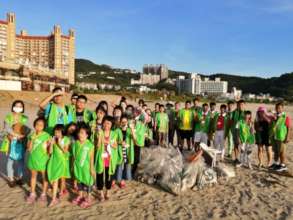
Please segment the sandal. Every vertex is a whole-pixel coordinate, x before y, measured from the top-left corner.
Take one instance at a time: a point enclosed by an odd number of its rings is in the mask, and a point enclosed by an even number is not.
[[[48,207],[52,207],[58,204],[59,203],[59,199],[55,198],[57,199],[53,199],[49,205]]]
[[[92,207],[92,201],[89,199],[87,199],[83,201],[80,205],[80,207],[85,209],[90,207],[91,205]]]
[[[34,203],[36,199],[36,195],[34,193],[30,193],[30,194],[27,198],[26,200],[28,204],[30,204]]]
[[[79,196],[77,196],[72,202],[72,204],[79,205],[81,202],[82,204],[83,198],[84,197]]]
[[[64,190],[59,193],[59,198],[61,198],[65,197],[68,193],[67,189]]]
[[[122,189],[126,187],[126,185],[125,181],[121,181],[119,185],[120,188]]]
[[[39,202],[46,203],[47,201],[47,195],[43,193],[42,193],[38,200]]]

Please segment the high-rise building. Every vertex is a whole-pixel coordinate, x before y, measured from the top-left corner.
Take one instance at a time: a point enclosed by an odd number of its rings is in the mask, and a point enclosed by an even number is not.
[[[47,36],[36,36],[28,35],[27,31],[24,30],[20,31],[20,34],[16,34],[16,19],[14,13],[8,13],[6,21],[0,20],[0,62],[11,64],[17,64],[31,67],[37,69],[37,68],[42,69],[42,72],[50,76],[54,76],[67,79],[69,84],[75,84],[75,35],[74,30],[70,29],[68,35],[63,35],[59,25],[54,26],[54,28],[51,34]]]
[[[147,64],[143,66],[143,74],[149,74],[160,75],[160,80],[163,80],[168,78],[168,67],[166,65],[162,64],[155,65],[149,64]]]
[[[179,76],[177,80],[176,81],[176,85],[178,89],[179,93],[185,93],[183,92],[194,94],[223,94],[227,93],[228,87],[228,82],[226,81],[221,81],[220,77],[215,79],[216,80],[210,80],[206,77],[203,81],[200,76],[196,74],[191,74],[190,77],[186,78],[183,76]]]

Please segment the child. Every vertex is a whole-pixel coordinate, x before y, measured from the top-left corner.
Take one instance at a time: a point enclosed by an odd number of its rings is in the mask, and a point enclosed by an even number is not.
[[[210,123],[211,115],[209,109],[209,107],[207,103],[204,103],[202,106],[202,111],[197,112],[197,114],[195,114],[195,133],[194,138],[195,144],[195,148],[198,148],[200,142],[201,143],[208,144],[208,134],[210,130]],[[196,151],[198,150],[196,149],[195,149]]]
[[[74,176],[78,183],[78,195],[72,202],[73,204],[78,205],[83,208],[89,208],[92,204],[91,197],[92,187],[94,183],[95,174],[94,165],[94,146],[89,139],[90,135],[90,128],[86,124],[82,123],[79,127],[77,132],[78,138],[74,144],[72,150],[73,158],[73,162]]]
[[[217,114],[214,118],[214,122],[213,126],[214,126],[213,130],[215,131],[214,143],[214,147],[220,151],[221,153],[221,158],[222,162],[224,160],[225,150],[225,139],[227,135],[227,120],[226,109],[226,105],[222,104],[220,107],[220,114]]]
[[[72,155],[72,148],[77,138],[77,124],[73,122],[69,123],[66,130],[66,135],[69,139],[70,141],[69,150],[68,148],[70,159],[70,164],[73,164]],[[73,188],[76,193],[78,191],[77,182],[74,178],[74,175],[72,166],[70,166],[70,171],[72,175],[71,175],[73,183]]]
[[[145,139],[145,145],[146,147],[150,147],[153,143],[153,121],[151,115],[151,109],[147,108],[145,111],[146,112],[146,116],[148,119],[146,122],[146,131],[147,133]]]
[[[279,172],[284,171],[288,169],[285,163],[286,144],[289,142],[291,130],[291,126],[290,124],[291,120],[284,111],[284,104],[282,103],[277,103],[275,109],[276,107],[276,115],[272,125],[272,139],[274,155],[274,164],[270,167],[269,168]],[[280,159],[280,164],[278,164],[278,163]]]
[[[8,156],[7,163],[8,186],[13,187],[17,184],[22,186],[22,178],[24,170],[24,160],[26,140],[26,136],[29,132],[29,128],[26,125],[28,118],[24,114],[24,104],[22,100],[17,100],[12,103],[11,109],[11,113],[5,116],[4,125],[4,131],[5,135],[4,135],[2,143],[0,147],[0,152],[3,152]],[[17,176],[14,176],[14,164],[17,167],[16,172]]]
[[[131,172],[131,165],[133,164],[134,160],[134,141],[133,141],[135,134],[134,128],[129,126],[127,116],[122,116],[121,118],[120,131],[122,135],[122,144],[118,145],[118,149],[119,155],[121,155],[119,158],[117,172],[117,181],[120,188],[124,188],[125,186],[125,181],[122,179],[130,180],[132,179]]]
[[[166,142],[167,137],[169,128],[168,129],[169,119],[167,113],[165,113],[165,109],[164,105],[160,105],[159,108],[159,113],[156,114],[155,119],[155,130],[157,133],[158,143],[160,146],[164,146]]]
[[[250,155],[251,155],[253,146],[255,142],[254,131],[254,129],[252,121],[252,115],[250,111],[245,111],[244,116],[244,120],[241,120],[239,123],[239,133],[240,153],[240,164],[236,167],[240,167],[244,165],[247,165],[249,169],[252,169]]]
[[[29,170],[31,171],[31,192],[28,198],[27,197],[27,202],[31,204],[31,203],[35,202],[36,196],[36,192],[35,190],[36,186],[37,174],[40,173],[42,174],[43,185],[42,193],[40,197],[41,202],[47,202],[47,190],[48,184],[47,180],[46,173],[47,162],[49,158],[48,151],[50,143],[51,137],[48,133],[44,131],[46,123],[44,118],[37,118],[33,123],[35,130],[28,138],[28,142],[27,147],[29,153],[27,165]]]
[[[95,142],[94,138],[95,139],[97,133],[102,129],[102,125],[103,119],[107,114],[106,115],[106,111],[103,106],[98,106],[96,109],[96,120],[95,120],[91,122],[90,121],[91,132],[91,136],[90,140],[91,140],[93,144]]]
[[[214,142],[215,134],[215,129],[214,125],[216,122],[216,118],[218,118],[219,113],[220,112],[216,111],[216,104],[215,102],[211,102],[210,105],[210,124],[211,124],[209,129],[208,136],[208,146],[212,146],[210,145]]]
[[[65,132],[64,125],[58,124],[60,125],[56,125],[53,131],[54,135],[51,145],[50,151],[51,155],[48,164],[47,168],[48,178],[49,182],[53,184],[53,193],[52,200],[49,206],[51,207],[55,205],[59,202],[57,198],[58,184],[61,179],[61,184],[59,196],[60,198],[67,194],[66,185],[66,178],[70,178],[69,159],[69,151],[70,140],[68,137],[64,136]]]
[[[96,173],[96,185],[99,192],[99,197],[100,201],[109,200],[109,191],[112,185],[112,178],[115,173],[117,163],[116,159],[118,158],[113,156],[114,151],[117,147],[117,140],[116,133],[112,129],[113,122],[113,118],[109,116],[105,116],[103,120],[103,129],[98,132],[96,142],[96,159],[95,163]],[[104,186],[106,187],[106,191],[104,195],[103,191]]]

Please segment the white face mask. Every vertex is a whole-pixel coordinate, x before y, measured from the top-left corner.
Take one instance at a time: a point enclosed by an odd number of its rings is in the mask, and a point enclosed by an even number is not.
[[[21,107],[14,106],[13,108],[13,112],[17,113],[21,113],[23,110],[23,108]]]

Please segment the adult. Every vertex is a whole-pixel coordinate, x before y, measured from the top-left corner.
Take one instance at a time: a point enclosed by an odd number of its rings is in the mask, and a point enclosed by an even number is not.
[[[54,128],[56,124],[61,124],[66,125],[70,122],[68,117],[68,113],[65,106],[63,98],[64,96],[64,92],[61,87],[57,87],[53,89],[52,94],[47,97],[40,103],[39,107],[45,112],[46,126],[46,130],[49,134],[53,135],[53,128]]]
[[[267,167],[270,167],[272,163],[272,148],[269,140],[270,132],[270,128],[272,120],[272,117],[269,116],[265,107],[261,106],[262,107],[259,107],[256,113],[255,121],[254,125],[255,127],[255,131],[256,143],[258,147],[258,158],[259,162],[258,166],[259,168],[263,167],[263,158],[264,150],[266,147],[267,157]]]
[[[84,95],[79,95],[77,99],[75,109],[73,109],[72,116],[72,121],[78,125],[79,125],[82,123],[88,124],[96,118],[94,113],[90,110],[86,108],[87,101],[87,97]]]
[[[24,169],[24,157],[25,151],[26,137],[30,130],[26,126],[28,118],[24,113],[24,104],[22,100],[17,100],[12,103],[11,112],[6,115],[4,122],[4,134],[5,132],[4,138],[0,147],[0,151],[5,153],[8,157],[6,166],[8,179],[8,186],[13,187],[17,184],[22,185],[22,180]],[[16,170],[13,169],[15,164]],[[13,174],[16,173],[16,176]]]
[[[184,145],[184,140],[186,140],[189,151],[191,148],[191,141],[193,134],[193,125],[194,113],[191,109],[191,103],[190,101],[186,101],[185,103],[185,107],[179,111],[178,116],[179,125],[180,133],[180,138],[181,142],[179,148],[182,152]]]

